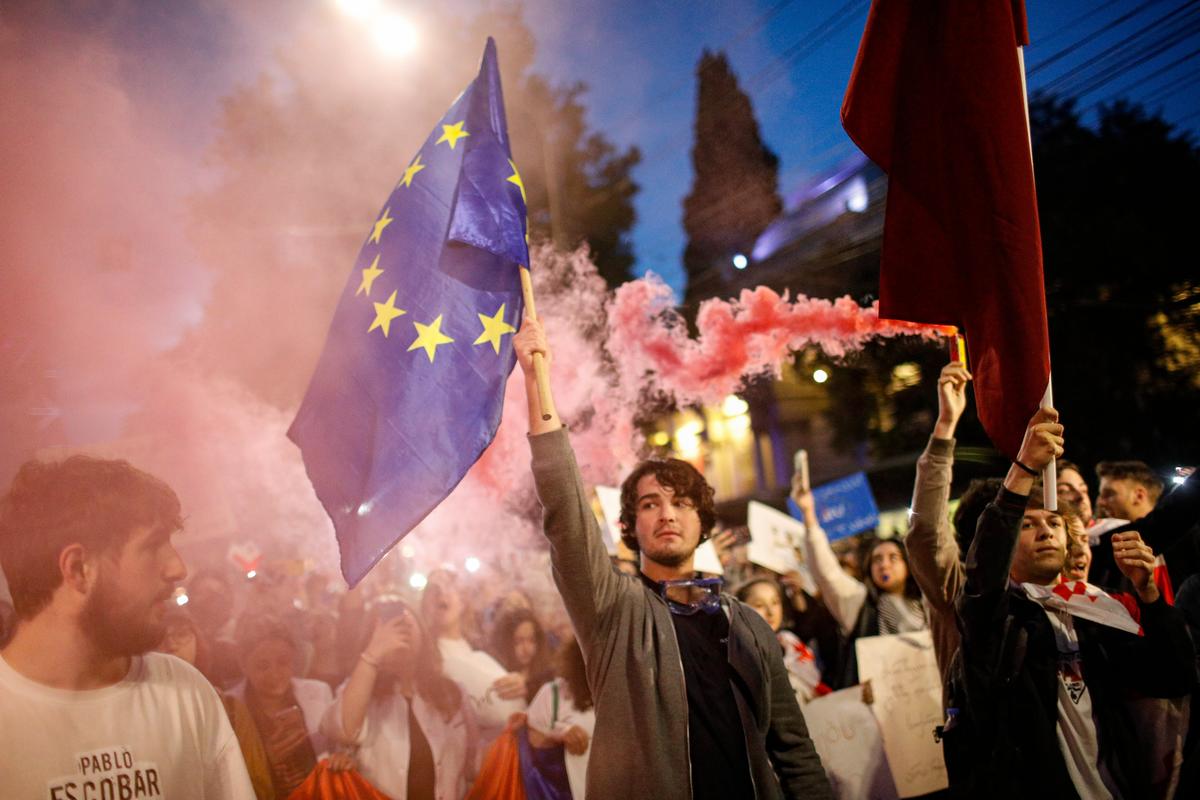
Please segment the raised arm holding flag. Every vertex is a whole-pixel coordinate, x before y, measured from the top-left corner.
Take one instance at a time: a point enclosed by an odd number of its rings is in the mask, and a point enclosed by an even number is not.
[[[394,545],[452,491],[493,438],[500,422],[505,384],[515,362],[511,341],[523,312],[522,273],[528,263],[525,190],[511,155],[495,45],[489,38],[478,77],[462,93],[422,145],[385,202],[359,254],[336,311],[325,347],[300,409],[287,435],[301,448],[309,479],[335,526],[344,577],[353,586]]]
[[[1049,346],[1039,225],[1020,47],[1029,42],[1023,0],[874,0],[842,109],[843,125],[854,142],[890,176],[881,259],[880,314],[884,317],[919,322],[958,325],[966,334],[980,420],[995,446],[1011,460],[1018,454],[1025,423],[1040,405],[1051,405]],[[1049,496],[1053,492],[1054,479],[1044,481]]]

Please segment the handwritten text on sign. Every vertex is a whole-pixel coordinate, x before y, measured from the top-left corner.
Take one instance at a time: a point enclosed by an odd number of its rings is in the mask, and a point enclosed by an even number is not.
[[[916,633],[858,638],[856,645],[860,681],[871,681],[874,697],[873,709],[882,731],[884,747],[900,797],[912,797],[947,788],[948,782],[941,744],[934,739],[934,729],[942,723],[941,685],[934,654],[930,632],[926,630]]]

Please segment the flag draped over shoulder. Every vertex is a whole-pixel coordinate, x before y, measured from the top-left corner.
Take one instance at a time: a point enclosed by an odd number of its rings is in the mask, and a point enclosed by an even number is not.
[[[453,489],[492,440],[500,422],[506,381],[516,361],[511,342],[523,310],[519,266],[528,264],[524,187],[511,157],[495,44],[489,37],[478,76],[457,99],[409,164],[372,225],[339,302],[323,352],[288,436],[300,447],[309,477],[336,530],[344,576],[352,586]]]
[[[843,127],[863,152],[889,174],[881,263],[880,314],[886,318],[959,326],[966,334],[980,420],[996,447],[1010,458],[1015,457],[1028,421],[1038,407],[1049,384],[1050,362],[1039,225],[1022,74],[1017,47],[1028,42],[1023,0],[874,0],[842,108]]]

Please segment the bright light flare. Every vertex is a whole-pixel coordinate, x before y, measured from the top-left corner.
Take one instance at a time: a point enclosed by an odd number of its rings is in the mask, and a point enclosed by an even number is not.
[[[743,253],[738,253],[733,256],[732,262],[735,269],[744,270],[748,265],[748,259]]]
[[[378,13],[381,7],[381,0],[336,0],[336,5],[341,12],[354,19],[360,21],[366,21]]]
[[[174,599],[176,604],[181,607],[185,605],[189,602],[189,598],[187,594],[178,594]]]
[[[1175,475],[1172,479],[1176,485],[1180,485],[1184,484],[1187,480],[1187,476],[1181,475]]]
[[[749,408],[748,403],[743,399],[735,395],[729,395],[722,401],[722,413],[727,417],[732,418],[746,413]]]
[[[379,14],[371,23],[372,29],[372,34],[377,46],[384,54],[394,57],[400,57],[413,51],[417,44],[417,30],[405,17],[395,13]]]
[[[826,370],[818,368],[812,373],[812,377],[815,382],[819,384],[825,383],[829,378],[829,374]]]
[[[415,590],[423,590],[428,583],[428,579],[426,575],[415,571],[409,578],[409,586]]]
[[[254,579],[257,575],[257,571],[252,569],[246,572],[246,579]]]
[[[482,566],[480,559],[471,555],[464,560],[464,567],[468,573],[476,573]]]

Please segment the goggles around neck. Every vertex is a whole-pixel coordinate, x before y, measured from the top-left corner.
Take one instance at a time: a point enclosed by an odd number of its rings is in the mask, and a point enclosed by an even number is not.
[[[713,614],[721,611],[721,603],[720,594],[724,579],[718,577],[698,578],[653,582],[659,594],[666,602],[671,613],[683,616],[690,616],[700,612]],[[681,588],[690,589],[694,599],[690,602],[680,602],[668,596],[668,590]]]

